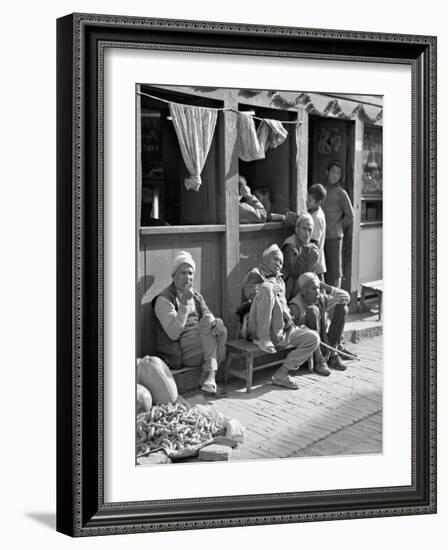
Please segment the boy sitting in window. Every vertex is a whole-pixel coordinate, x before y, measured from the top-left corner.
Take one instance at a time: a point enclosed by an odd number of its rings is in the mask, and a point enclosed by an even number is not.
[[[262,223],[266,222],[267,218],[266,210],[258,199],[252,194],[245,178],[240,175],[239,178],[239,224],[256,223]]]

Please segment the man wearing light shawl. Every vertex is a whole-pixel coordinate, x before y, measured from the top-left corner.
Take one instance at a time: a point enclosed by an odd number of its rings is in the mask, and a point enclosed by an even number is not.
[[[268,353],[274,353],[279,349],[292,345],[296,348],[290,351],[282,365],[273,375],[272,382],[277,385],[292,389],[298,389],[298,383],[296,379],[289,375],[289,371],[296,371],[311,355],[318,347],[320,341],[317,332],[303,326],[299,327],[294,324],[285,296],[285,285],[281,273],[283,262],[283,255],[278,245],[272,245],[263,252],[262,259],[259,265],[248,272],[242,282],[242,303],[238,311],[240,315],[247,314],[247,337],[255,343],[264,351]]]

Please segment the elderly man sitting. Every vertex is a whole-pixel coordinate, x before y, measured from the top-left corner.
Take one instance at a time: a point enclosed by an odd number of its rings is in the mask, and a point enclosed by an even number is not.
[[[348,292],[338,288],[327,285],[323,285],[316,274],[308,272],[301,275],[298,280],[299,293],[290,301],[289,305],[294,321],[298,324],[303,324],[319,333],[321,341],[335,349],[340,348],[340,342],[343,334],[350,296]],[[314,353],[314,364],[322,375],[330,375],[330,369],[341,370],[346,370],[346,366],[342,361],[338,353],[330,350],[328,365],[323,354],[328,355],[327,348],[321,346]],[[331,322],[327,331],[328,313],[332,312]]]
[[[191,255],[185,251],[180,251],[174,259],[171,271],[173,282],[153,299],[153,306],[156,319],[156,346],[157,354],[168,363],[171,368],[203,366],[200,381],[200,388],[204,393],[218,397],[224,395],[223,390],[217,386],[215,377],[218,366],[225,356],[225,346],[227,339],[227,331],[221,319],[215,317],[207,306],[203,297],[192,288],[196,265]]]
[[[298,216],[295,225],[295,232],[282,243],[282,251],[284,255],[284,269],[286,289],[286,295],[288,302],[297,294],[298,290],[297,282],[300,275],[306,272],[314,272],[317,267],[319,259],[319,251],[316,245],[310,242],[313,231],[314,223],[312,216],[306,212],[301,212]]]
[[[272,383],[291,389],[298,389],[297,380],[289,375],[289,370],[297,370],[311,355],[318,347],[320,341],[317,332],[310,330],[304,326],[298,327],[294,324],[285,298],[285,286],[281,273],[283,262],[283,255],[278,245],[272,245],[263,252],[261,263],[246,274],[242,286],[242,304],[240,308],[240,313],[248,309],[247,335],[249,339],[254,341],[264,352],[275,353],[277,349],[291,345],[296,347],[287,356],[283,364],[274,374],[272,378]]]

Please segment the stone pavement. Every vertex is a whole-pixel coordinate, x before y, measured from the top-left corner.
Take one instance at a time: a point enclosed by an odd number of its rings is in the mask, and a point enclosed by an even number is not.
[[[298,456],[326,456],[340,454],[353,454],[352,447],[356,445],[357,454],[372,454],[380,452],[382,447],[382,411],[371,415],[346,427],[342,428],[338,431],[330,434],[323,439],[312,444],[308,447],[301,450]]]
[[[382,427],[383,339],[382,335],[362,339],[358,344],[346,343],[347,349],[357,354],[361,360],[347,362],[349,368],[345,372],[333,371],[329,377],[323,377],[309,372],[302,367],[297,374],[300,385],[299,390],[289,390],[270,384],[270,378],[276,367],[267,368],[255,373],[252,392],[247,395],[243,381],[230,377],[228,387],[229,395],[219,400],[207,401],[228,417],[237,419],[248,429],[245,442],[233,450],[232,460],[245,460],[289,457],[376,453],[382,453]],[[191,392],[183,396],[191,404],[207,402],[203,395]]]

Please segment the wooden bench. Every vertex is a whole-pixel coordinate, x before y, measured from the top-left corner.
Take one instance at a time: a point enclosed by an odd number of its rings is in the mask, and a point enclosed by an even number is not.
[[[286,356],[293,346],[289,346],[276,352],[275,354],[270,354],[263,351],[255,344],[245,339],[239,339],[226,342],[227,350],[227,357],[224,369],[224,383],[227,383],[229,374],[246,381],[246,391],[250,394],[252,387],[253,373],[267,367],[282,363]],[[232,367],[232,359],[239,359],[239,363],[243,362],[243,366],[239,368]]]
[[[378,280],[374,281],[368,282],[361,284],[361,291],[360,306],[361,310],[363,309],[367,309],[365,303],[366,296],[370,293],[377,294],[379,297],[379,303],[378,320],[381,320],[382,312],[382,304],[383,284],[383,280]]]

